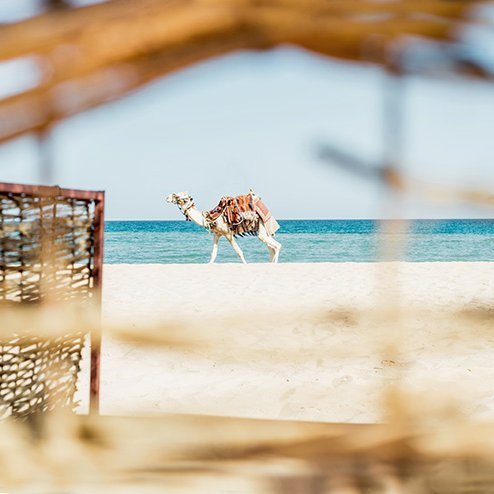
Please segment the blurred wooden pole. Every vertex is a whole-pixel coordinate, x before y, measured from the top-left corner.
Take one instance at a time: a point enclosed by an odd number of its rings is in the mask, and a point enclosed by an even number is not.
[[[401,166],[403,157],[404,147],[405,96],[404,98],[405,83],[404,76],[399,72],[395,70],[387,70],[383,82],[383,112],[382,116],[383,138],[384,149],[383,164],[385,168],[398,170]]]
[[[70,8],[70,3],[69,3],[65,0],[44,0],[44,4],[47,10],[58,10],[63,9]]]
[[[53,181],[54,179],[54,164],[53,141],[52,130],[48,127],[38,132],[36,136],[38,144],[38,150],[39,162],[38,166],[39,172],[39,183],[47,185],[54,185]]]
[[[437,0],[382,2],[319,0],[169,0],[115,0],[79,8],[60,8],[20,22],[0,27],[0,61],[25,57],[34,59],[47,68],[48,77],[37,87],[13,96],[0,99],[0,142],[34,131],[109,101],[119,98],[159,77],[186,66],[236,50],[247,49],[267,49],[286,44],[293,45],[328,56],[344,59],[362,61],[370,44],[378,38],[380,49],[375,51],[372,63],[389,66],[388,54],[398,39],[416,36],[430,40],[442,40],[445,44],[456,41],[460,25],[469,22],[469,11],[483,2]],[[52,5],[63,5],[59,0]]]

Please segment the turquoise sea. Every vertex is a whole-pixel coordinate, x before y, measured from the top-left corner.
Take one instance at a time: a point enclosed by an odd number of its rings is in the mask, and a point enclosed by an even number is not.
[[[380,235],[380,223],[373,220],[279,220],[281,227],[275,238],[283,245],[279,262],[372,262],[380,260],[381,245],[380,240],[389,240],[401,246],[392,257],[393,260],[403,260],[419,262],[430,261],[494,261],[494,220],[415,220],[391,234]],[[108,221],[105,225],[105,263],[141,264],[152,263],[203,263],[208,262],[212,244],[212,235],[191,222],[181,221]],[[238,239],[248,262],[266,262],[269,257],[267,249],[255,236]],[[240,262],[226,239],[220,239],[217,262]]]

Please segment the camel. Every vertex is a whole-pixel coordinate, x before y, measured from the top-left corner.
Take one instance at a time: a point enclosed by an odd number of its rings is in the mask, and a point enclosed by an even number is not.
[[[258,239],[266,245],[270,253],[270,262],[277,263],[279,258],[279,254],[281,249],[281,244],[273,238],[273,234],[279,227],[276,221],[271,217],[265,222],[257,211],[247,211],[240,213],[240,219],[238,223],[232,224],[225,209],[219,209],[221,204],[211,212],[203,212],[196,208],[193,198],[185,192],[171,194],[165,198],[167,202],[177,205],[186,218],[191,221],[213,233],[213,246],[209,263],[214,263],[216,259],[218,250],[218,244],[221,237],[225,237],[229,242],[240,259],[242,263],[247,264],[243,253],[240,247],[236,241],[235,236],[244,234],[257,235]],[[247,197],[251,196],[256,202],[261,200],[251,191]],[[216,213],[216,218],[212,213]]]

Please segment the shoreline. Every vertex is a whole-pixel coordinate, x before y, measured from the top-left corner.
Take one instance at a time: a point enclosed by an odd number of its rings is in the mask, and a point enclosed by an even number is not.
[[[272,265],[276,266],[283,265],[311,265],[315,264],[320,265],[339,265],[343,264],[360,265],[389,264],[395,264],[400,265],[405,264],[409,264],[413,265],[418,264],[433,264],[431,265],[442,264],[494,264],[494,261],[410,261],[383,260],[379,261],[329,261],[283,262],[273,263],[265,261],[266,262],[249,262],[245,265],[239,261],[231,262],[216,262],[211,264],[208,262],[186,263],[104,263],[104,266],[195,266],[202,265],[206,266],[239,265],[246,266],[253,265]]]

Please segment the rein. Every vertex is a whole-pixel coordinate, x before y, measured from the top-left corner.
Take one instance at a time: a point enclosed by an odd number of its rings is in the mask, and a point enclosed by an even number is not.
[[[195,206],[194,202],[192,198],[190,198],[188,203],[185,205],[184,206],[180,205],[179,206],[187,221],[191,221],[191,219],[188,213],[188,212],[191,208]]]

